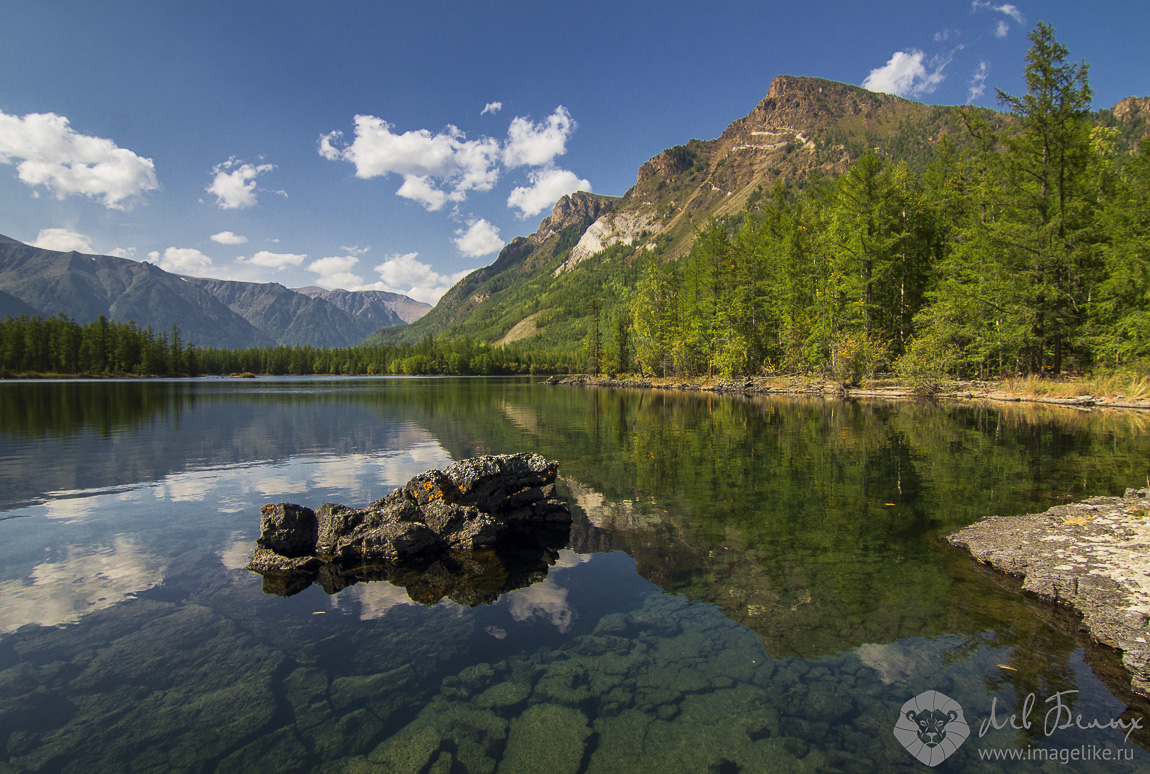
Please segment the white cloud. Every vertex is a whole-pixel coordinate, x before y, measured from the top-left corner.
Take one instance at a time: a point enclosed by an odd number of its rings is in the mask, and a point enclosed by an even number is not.
[[[921,50],[912,49],[908,52],[899,51],[894,53],[886,65],[872,70],[862,84],[863,88],[878,92],[883,92],[905,97],[915,97],[932,93],[946,77],[941,73],[950,60],[949,56],[941,61],[936,57],[929,62],[934,71],[928,71],[924,63],[925,55]]]
[[[162,257],[153,251],[148,254],[150,259],[163,269],[174,273],[185,274],[199,274],[209,271],[212,266],[212,259],[198,250],[190,248],[179,248],[169,247],[164,252]]]
[[[340,148],[335,144],[343,135],[338,131],[320,136],[319,155],[331,160],[346,160],[355,164],[357,177],[367,179],[395,174],[402,175],[405,181],[397,193],[422,204],[429,210],[439,210],[447,201],[462,202],[469,191],[489,191],[498,180],[499,143],[491,137],[468,141],[463,132],[449,124],[442,133],[433,134],[427,130],[408,131],[401,134],[394,133],[392,125],[375,116],[357,115],[355,119],[355,138],[350,145]],[[449,190],[440,189],[440,183]]]
[[[237,257],[236,261],[263,267],[279,269],[289,265],[300,266],[307,258],[307,254],[274,253],[266,251],[258,251],[250,259],[242,256]]]
[[[558,585],[553,576],[526,588],[515,590],[505,595],[501,601],[508,606],[509,612],[514,619],[521,622],[536,616],[547,620],[561,632],[566,633],[570,628],[575,617],[567,598],[567,589]]]
[[[508,139],[503,150],[503,161],[506,166],[515,167],[524,165],[541,166],[548,164],[557,156],[566,153],[565,143],[576,126],[567,109],[560,105],[554,113],[543,122],[536,124],[523,117],[514,118],[508,131]]]
[[[448,199],[448,195],[437,187],[429,176],[404,176],[404,182],[396,192],[399,196],[413,200],[421,204],[429,211],[436,211],[442,208]]]
[[[359,290],[380,290],[401,293],[419,301],[434,304],[457,282],[471,271],[467,270],[448,275],[440,274],[429,265],[417,260],[418,252],[402,254],[394,254],[373,269],[380,275],[380,281],[369,285],[355,288]]]
[[[989,9],[1007,15],[1019,24],[1025,24],[1025,17],[1017,6],[1007,3],[1000,5],[994,5],[987,0],[972,0],[972,10]]]
[[[136,252],[136,248],[115,248],[105,253],[110,256],[124,258],[132,258]]]
[[[507,201],[508,206],[520,210],[520,218],[532,217],[553,206],[556,201],[564,195],[581,190],[590,192],[592,188],[588,180],[578,178],[573,172],[556,168],[547,168],[533,171],[529,174],[530,187],[517,187],[511,193]]]
[[[1021,24],[1025,23],[1025,18],[1019,9],[1012,4],[1009,3],[994,7],[995,10],[1010,16],[1018,23]]]
[[[1017,6],[1009,3],[995,5],[987,0],[972,0],[972,11],[988,9],[1006,15],[1020,25],[1025,23],[1025,17]],[[1002,39],[1007,37],[1010,27],[1006,20],[998,20],[994,32],[995,37]]]
[[[353,289],[363,284],[363,278],[358,275],[351,273],[351,269],[360,262],[355,255],[346,255],[321,258],[308,265],[307,269],[319,275],[316,281],[319,285],[331,288]]]
[[[397,133],[391,124],[373,115],[355,116],[355,137],[350,143],[344,142],[342,132],[334,131],[319,137],[318,152],[325,159],[349,161],[355,165],[357,178],[367,179],[395,174],[403,178],[397,194],[420,204],[429,211],[440,210],[450,203],[464,202],[471,191],[490,191],[498,180],[502,169],[523,166],[543,168],[532,174],[532,187],[514,191],[515,201],[530,204],[527,211],[534,214],[554,203],[554,198],[537,208],[531,196],[545,182],[556,188],[565,174],[568,183],[578,183],[589,190],[589,184],[574,177],[573,173],[552,169],[552,160],[566,152],[566,142],[577,126],[565,107],[559,106],[549,117],[537,124],[522,116],[512,119],[505,142],[488,137],[470,140],[457,127],[449,125],[442,132],[434,133],[426,129]],[[493,113],[502,107],[500,102],[486,104],[483,113]]]
[[[196,249],[169,247],[162,254],[157,251],[148,252],[148,257],[154,264],[166,271],[179,274],[198,274],[208,271],[212,266],[212,259]]]
[[[254,207],[257,203],[257,189],[255,180],[259,175],[273,170],[276,166],[269,164],[252,165],[232,157],[226,161],[213,167],[212,172],[214,176],[213,181],[205,190],[217,197],[217,204],[222,209],[238,209]]]
[[[228,245],[235,245],[247,243],[247,238],[241,235],[236,234],[230,231],[225,231],[211,235],[210,239],[218,243]]]
[[[948,41],[952,34],[957,35],[957,32],[951,30],[948,28],[934,34],[934,42],[943,42]]]
[[[30,245],[43,249],[64,252],[74,251],[89,254],[94,252],[89,237],[66,228],[48,228],[40,230],[35,241]]]
[[[499,112],[502,108],[502,103],[498,101],[487,103],[481,112],[481,115],[492,114]]]
[[[973,75],[968,85],[968,104],[973,102],[982,96],[985,90],[985,82],[989,73],[988,63],[985,61],[981,61],[978,68]]]
[[[469,257],[480,257],[499,251],[503,246],[503,241],[500,236],[498,228],[484,218],[467,220],[467,229],[456,230],[457,237],[454,242],[463,255]]]
[[[51,113],[11,116],[0,111],[0,163],[16,165],[18,179],[30,186],[42,185],[52,190],[60,200],[70,195],[81,195],[101,200],[106,208],[127,209],[124,201],[159,187],[153,161],[117,146],[111,140],[80,134],[71,129],[68,118]]]

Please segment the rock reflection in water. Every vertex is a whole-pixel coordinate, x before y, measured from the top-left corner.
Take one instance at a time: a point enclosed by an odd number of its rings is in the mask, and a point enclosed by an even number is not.
[[[545,579],[549,568],[559,559],[559,551],[567,542],[569,528],[565,525],[545,525],[530,535],[521,534],[499,541],[492,548],[470,551],[459,551],[428,561],[347,568],[327,563],[316,570],[300,570],[284,572],[263,571],[263,592],[290,597],[316,583],[327,593],[333,595],[357,583],[383,581],[405,590],[412,601],[424,605],[435,605],[445,598],[468,607],[491,603],[505,593],[530,586]]]

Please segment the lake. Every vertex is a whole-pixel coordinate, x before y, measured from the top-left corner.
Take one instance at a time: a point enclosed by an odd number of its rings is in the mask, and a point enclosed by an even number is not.
[[[1060,502],[1147,485],[1150,474],[1150,416],[1014,405],[887,403],[543,386],[530,379],[201,379],[193,381],[0,382],[0,772],[606,772],[927,771],[915,756],[946,753],[945,771],[1049,771],[1056,760],[1082,772],[1150,769],[1148,704],[1127,694],[1116,655],[1080,634],[1075,617],[1017,594],[1013,585],[942,542],[939,535],[987,516],[1043,510]],[[264,503],[365,505],[426,470],[477,454],[535,451],[559,463],[560,491],[572,503],[572,538],[531,583],[473,607],[432,593],[416,603],[405,589],[383,581],[357,583],[329,597],[318,585],[286,597],[264,592],[261,577],[247,571]],[[939,695],[948,743],[905,748],[895,726]]]

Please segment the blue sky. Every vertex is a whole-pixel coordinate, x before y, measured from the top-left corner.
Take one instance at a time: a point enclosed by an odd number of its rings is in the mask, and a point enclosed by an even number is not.
[[[0,0],[0,233],[41,246],[130,257],[191,275],[333,287],[389,289],[432,302],[464,273],[492,262],[503,243],[533,231],[562,192],[579,189],[620,196],[633,184],[638,166],[664,148],[695,138],[711,138],[756,106],[776,74],[810,75],[890,91],[927,103],[996,106],[994,88],[1020,94],[1028,33],[1040,19],[1052,25],[1073,59],[1087,61],[1097,109],[1150,90],[1150,9],[1143,0],[1104,3],[971,0],[892,0],[888,2],[483,2],[308,2],[301,0],[198,2]]]

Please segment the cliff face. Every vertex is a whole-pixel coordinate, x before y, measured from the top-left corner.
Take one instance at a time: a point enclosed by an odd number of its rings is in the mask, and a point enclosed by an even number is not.
[[[1106,113],[1110,113],[1119,132],[1120,148],[1121,152],[1139,152],[1139,142],[1150,135],[1150,97],[1132,97],[1120,101],[1108,111],[1103,111],[1103,121]]]
[[[670,235],[669,257],[679,257],[689,251],[699,224],[711,216],[722,217],[739,213],[756,190],[768,188],[777,181],[805,181],[814,171],[830,176],[843,172],[867,148],[883,149],[883,144],[897,135],[912,135],[911,144],[931,145],[940,138],[936,125],[948,109],[931,107],[886,94],[875,93],[851,85],[807,77],[779,76],[772,81],[765,96],[748,115],[731,123],[716,140],[694,140],[663,151],[639,167],[636,184],[611,213],[599,218],[557,274],[574,267],[594,253],[618,242],[632,243],[639,231]],[[907,127],[923,126],[918,134]]]
[[[1127,122],[1134,121],[1139,119],[1146,120],[1150,119],[1150,97],[1129,97],[1117,103],[1111,110],[1115,117],[1121,121]]]
[[[534,244],[540,244],[564,229],[573,226],[586,228],[603,214],[610,211],[618,200],[616,197],[609,197],[580,191],[561,197],[554,207],[552,214],[542,220],[537,230],[529,238]]]

